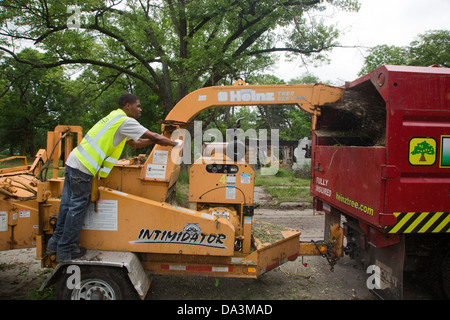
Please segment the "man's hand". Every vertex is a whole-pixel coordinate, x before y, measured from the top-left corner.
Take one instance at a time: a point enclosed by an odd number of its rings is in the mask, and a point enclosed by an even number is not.
[[[142,148],[148,146],[152,144],[158,144],[164,146],[168,146],[179,147],[183,146],[183,141],[181,140],[176,140],[174,141],[162,135],[152,132],[148,130],[144,134],[138,141],[130,140],[127,141],[127,143],[130,147],[135,148]]]
[[[173,141],[177,143],[177,145],[173,147],[175,148],[179,148],[183,146],[184,144],[183,140],[179,139],[177,139]]]

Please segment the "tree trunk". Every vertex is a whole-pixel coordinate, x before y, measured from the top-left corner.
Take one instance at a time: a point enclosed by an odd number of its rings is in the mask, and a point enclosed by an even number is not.
[[[20,155],[22,156],[26,155],[26,149],[28,144],[29,136],[28,132],[26,132],[23,136],[23,138],[20,151]]]

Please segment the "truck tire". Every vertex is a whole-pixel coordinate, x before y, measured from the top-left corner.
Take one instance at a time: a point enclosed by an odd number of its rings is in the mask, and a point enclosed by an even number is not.
[[[71,273],[67,272],[67,267],[57,281],[55,289],[55,298],[59,300],[134,300],[138,298],[138,295],[125,271],[120,268],[99,266],[79,266],[80,270],[80,283],[78,288],[74,286],[74,282]]]

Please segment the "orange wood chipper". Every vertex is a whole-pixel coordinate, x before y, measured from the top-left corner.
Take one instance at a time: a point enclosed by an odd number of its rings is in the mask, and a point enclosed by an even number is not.
[[[65,160],[73,148],[74,142],[80,142],[82,136],[81,127],[60,125],[48,133],[46,150],[40,150],[32,164],[0,170],[0,250],[36,247],[37,259],[41,260],[43,267],[54,268],[41,289],[56,283],[56,297],[63,299],[121,299],[145,297],[153,275],[182,274],[218,277],[255,278],[287,261],[308,255],[322,255],[333,263],[341,256],[343,231],[338,224],[332,225],[329,240],[316,243],[300,241],[300,232],[296,230],[270,230],[270,224],[266,233],[273,233],[272,241],[259,241],[254,231],[254,169],[244,160],[218,151],[199,158],[189,167],[189,206],[185,207],[172,205],[171,201],[180,170],[182,151],[170,147],[156,145],[149,156],[141,155],[131,159],[119,160],[107,178],[94,180],[90,206],[85,218],[79,244],[88,250],[84,257],[64,263],[57,263],[54,256],[46,255],[46,245],[56,225],[64,178],[58,176],[59,162],[63,150]],[[243,85],[210,87],[195,91],[183,98],[173,109],[162,123],[162,135],[187,140],[187,127],[201,111],[214,107],[294,104],[311,115],[313,130],[323,105],[342,101],[344,89],[321,84],[311,85],[279,85],[259,86]],[[71,277],[77,275],[79,280],[74,284]],[[52,169],[52,178],[46,178]]]

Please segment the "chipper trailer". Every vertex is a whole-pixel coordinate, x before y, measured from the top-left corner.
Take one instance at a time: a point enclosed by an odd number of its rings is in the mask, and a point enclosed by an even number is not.
[[[81,233],[79,245],[88,249],[84,257],[64,263],[57,263],[54,256],[46,255],[46,245],[56,225],[64,178],[58,176],[58,162],[64,149],[64,164],[75,143],[79,143],[82,137],[81,127],[60,125],[47,135],[47,148],[39,151],[33,164],[0,170],[0,250],[36,247],[36,254],[43,267],[54,268],[42,288],[55,284],[56,297],[62,299],[112,299],[145,298],[153,275],[197,275],[217,277],[256,278],[285,262],[301,256],[322,255],[333,265],[342,254],[343,229],[337,223],[329,227],[331,234],[329,240],[316,243],[300,241],[301,232],[286,228],[282,230],[254,221],[254,171],[248,162],[239,158],[235,148],[222,148],[229,153],[217,150],[196,160],[190,167],[188,207],[172,205],[170,200],[175,189],[182,157],[180,150],[165,146],[156,145],[150,154],[118,161],[106,179],[94,179],[90,204]],[[342,100],[345,89],[320,84],[312,85],[291,85],[256,86],[244,85],[210,87],[195,91],[183,98],[166,117],[161,126],[162,134],[173,139],[180,138],[187,142],[189,125],[201,111],[214,107],[294,104],[311,115],[313,130],[321,111],[321,105],[337,103]],[[271,240],[257,239],[257,229],[262,227]]]

